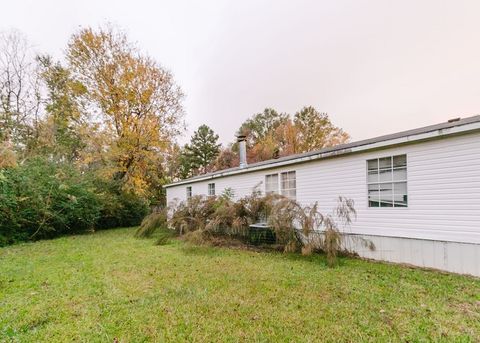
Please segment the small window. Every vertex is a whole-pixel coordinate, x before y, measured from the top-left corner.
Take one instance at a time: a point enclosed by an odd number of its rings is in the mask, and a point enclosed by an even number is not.
[[[265,176],[265,194],[278,194],[279,185],[278,182],[278,174],[271,174]]]
[[[186,195],[187,199],[190,199],[192,196],[192,188],[191,186],[187,186],[186,189]]]
[[[396,155],[398,156],[384,157],[367,161],[367,175],[368,197],[368,207],[408,207],[407,178],[407,160],[406,155]]]
[[[281,173],[281,194],[287,197],[294,199],[296,198],[296,172],[294,171],[288,171],[290,172],[285,172]]]
[[[211,196],[215,196],[215,183],[209,183],[208,186],[208,195]]]

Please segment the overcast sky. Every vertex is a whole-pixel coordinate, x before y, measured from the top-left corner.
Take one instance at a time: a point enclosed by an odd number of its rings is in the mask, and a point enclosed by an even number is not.
[[[405,1],[366,0],[338,1],[258,1],[187,1],[93,0],[71,1],[23,0],[5,1],[0,6],[0,30],[16,28],[24,32],[39,52],[49,53],[60,58],[70,35],[81,26],[96,26],[108,22],[121,26],[140,47],[172,72],[187,96],[185,103],[189,134],[203,123],[212,127],[220,136],[222,142],[232,141],[235,131],[246,118],[270,106],[282,112],[293,113],[305,105],[311,105],[329,114],[334,123],[349,132],[354,140],[367,138],[480,113],[480,1]]]

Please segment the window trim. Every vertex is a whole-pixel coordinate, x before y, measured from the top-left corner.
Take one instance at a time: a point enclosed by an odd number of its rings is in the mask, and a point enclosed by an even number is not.
[[[277,172],[278,173],[265,174],[264,180],[265,184],[264,188],[265,192],[265,195],[272,194],[276,194],[284,196],[294,200],[298,199],[297,198],[297,177],[296,170],[285,170],[287,171]],[[282,187],[282,176],[283,174],[287,174],[289,173],[295,173],[295,188],[286,188],[287,191],[295,190],[295,196],[288,196],[283,194],[284,189]],[[277,176],[277,188],[275,192],[268,192],[267,194],[267,177],[270,176]]]
[[[394,153],[396,154],[382,155],[378,157],[367,158],[365,161],[365,176],[366,184],[365,182],[366,196],[366,208],[376,210],[393,210],[391,209],[400,210],[408,210],[410,206],[409,185],[409,177],[408,179],[409,171],[409,158],[407,153]],[[377,206],[379,207],[369,206],[369,186],[373,184],[378,184],[376,185],[385,184],[393,184],[396,183],[405,183],[406,188],[407,202],[406,206],[395,206],[394,203],[392,207],[383,206],[385,207]],[[368,178],[369,176],[368,162],[372,160],[377,160],[379,164],[379,160],[383,158],[392,158],[392,181],[387,181],[369,182]],[[406,163],[405,170],[405,179],[393,181],[393,158],[397,156],[403,156],[404,154]],[[395,194],[393,188],[392,193],[392,198]],[[378,170],[380,170],[380,166],[378,166]]]
[[[216,190],[215,183],[208,183],[208,185],[207,192],[208,196],[215,196],[216,194]],[[213,190],[213,194],[211,194],[211,190]]]
[[[266,174],[265,177],[265,195],[272,194],[280,194],[280,180],[279,173],[274,173],[270,174]],[[267,177],[272,177],[275,176],[277,177],[277,184],[276,191],[271,191],[267,192]]]
[[[280,187],[279,186],[280,194],[283,196],[285,196],[290,199],[295,200],[297,199],[297,179],[296,170],[290,170],[282,172],[281,171],[279,179]],[[295,187],[293,188],[287,188],[283,189],[282,184],[282,175],[287,175],[291,173],[294,173],[295,175],[294,179],[295,183]],[[295,191],[295,195],[293,197],[288,195],[285,195],[283,194],[285,190],[289,191],[289,192],[293,190]],[[286,181],[290,181],[289,179]]]

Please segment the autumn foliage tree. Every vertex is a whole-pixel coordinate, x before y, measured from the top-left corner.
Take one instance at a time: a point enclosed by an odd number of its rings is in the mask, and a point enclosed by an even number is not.
[[[241,132],[247,136],[247,143],[249,147],[253,147],[256,144],[264,140],[268,140],[268,136],[275,132],[278,127],[286,123],[289,118],[288,114],[278,112],[274,109],[270,108],[266,108],[263,112],[258,113],[254,115],[250,118],[245,121],[241,126],[238,131]]]
[[[296,112],[293,118],[288,114],[280,113],[273,109],[269,108],[260,113],[254,115],[248,119],[240,126],[239,131],[247,135],[248,151],[248,159],[250,163],[257,162],[269,159],[274,158],[312,151],[344,143],[349,140],[349,135],[344,131],[333,124],[329,118],[328,114],[320,112],[313,107],[307,106]],[[234,143],[231,150],[236,151],[237,147]]]
[[[105,176],[121,181],[125,188],[139,194],[147,195],[153,184],[158,182],[158,170],[162,163],[162,154],[172,143],[175,137],[183,128],[183,115],[182,100],[184,95],[170,73],[151,58],[140,53],[128,40],[124,33],[109,26],[96,31],[90,28],[86,28],[73,35],[67,50],[67,59],[74,79],[82,84],[86,90],[85,96],[95,108],[97,114],[102,123],[101,127],[106,141],[102,143],[107,149],[99,156],[89,156],[92,163],[101,160],[105,167],[101,170]]]
[[[331,121],[327,113],[321,113],[311,106],[308,106],[295,113],[293,123],[296,129],[296,133],[295,134],[298,140],[298,152],[302,153],[336,145],[345,143],[350,139],[349,135],[340,128],[336,127]]]
[[[219,153],[217,157],[213,163],[212,168],[214,170],[222,170],[238,166],[240,161],[239,157],[238,152],[233,152],[231,144],[230,146],[224,147],[221,148]]]

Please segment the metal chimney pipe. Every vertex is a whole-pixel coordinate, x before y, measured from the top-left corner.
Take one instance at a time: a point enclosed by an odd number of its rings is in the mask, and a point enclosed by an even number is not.
[[[246,135],[240,134],[238,134],[237,137],[237,141],[239,144],[239,155],[240,161],[239,166],[240,168],[244,168],[248,166],[247,161],[246,140]]]

